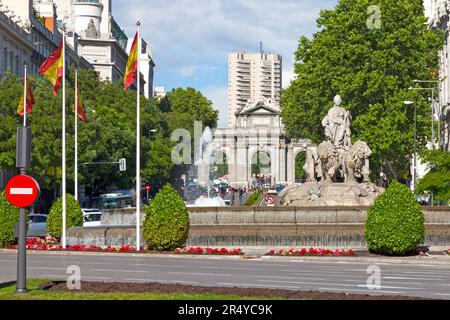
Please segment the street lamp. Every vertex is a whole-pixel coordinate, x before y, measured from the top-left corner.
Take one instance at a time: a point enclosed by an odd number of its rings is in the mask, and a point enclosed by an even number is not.
[[[445,77],[438,80],[422,80],[414,79],[413,82],[418,83],[432,83],[436,84],[436,88],[438,92],[438,97],[439,95],[439,85],[447,78]],[[434,137],[434,118],[435,114],[434,105],[434,88],[422,88],[425,90],[432,90],[432,121],[433,139]],[[440,111],[439,109],[438,118],[438,148],[440,147],[441,143],[441,109]],[[433,140],[433,150],[434,148],[434,138]],[[420,91],[420,88],[415,89]],[[440,109],[440,105],[439,108]]]
[[[434,94],[435,88],[417,88],[409,87],[408,90],[418,90],[416,91],[425,90],[431,90],[432,94],[431,98],[432,104],[431,109],[431,127],[432,133],[431,135],[432,149],[435,149],[435,136],[434,131],[435,111],[435,107]],[[438,147],[440,143],[440,117],[439,115],[438,128]],[[413,80],[416,81],[418,80]]]
[[[413,186],[412,188],[415,193],[416,188],[417,172],[417,121],[416,114],[417,116],[416,107],[417,98],[415,98],[414,101],[404,101],[403,103],[408,106],[413,105],[414,107],[414,151],[413,170]]]

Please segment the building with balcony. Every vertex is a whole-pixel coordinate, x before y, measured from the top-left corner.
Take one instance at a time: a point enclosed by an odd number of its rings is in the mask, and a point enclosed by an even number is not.
[[[450,35],[449,31],[450,23],[450,0],[424,0],[425,14],[428,18],[429,27],[435,29],[440,29],[445,31],[445,43],[439,54],[440,69],[439,92],[439,102],[438,107],[433,110],[435,119],[439,121],[439,136],[438,140],[439,147],[446,151],[450,151]]]
[[[260,53],[233,53],[229,55],[229,88],[228,97],[229,111],[229,127],[234,127],[236,124],[236,113],[243,109],[249,101],[253,103],[262,99],[267,99],[279,105],[280,100],[280,95],[282,84],[282,57],[277,54],[270,54],[262,52]]]

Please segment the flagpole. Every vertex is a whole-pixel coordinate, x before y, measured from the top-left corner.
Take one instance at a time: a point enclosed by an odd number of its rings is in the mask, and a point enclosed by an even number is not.
[[[140,191],[141,187],[140,168],[141,167],[140,158],[140,95],[140,52],[141,54],[140,44],[141,40],[140,35],[140,23],[138,20],[137,25],[137,116],[136,149],[136,250],[140,252],[140,219],[141,199],[141,195]]]
[[[66,249],[66,100],[65,73],[66,69],[65,60],[65,45],[66,47],[65,31],[63,27],[62,38],[63,36],[62,43],[63,46],[62,51],[63,66],[62,87],[62,245],[63,249]]]
[[[75,153],[75,178],[74,176],[75,183],[74,196],[76,201],[78,201],[78,71],[79,70],[75,69],[75,110],[75,147],[74,145]]]
[[[27,95],[28,97],[27,90],[27,66],[25,63],[24,68],[24,105],[24,112],[23,123],[23,127],[26,127],[27,109]]]

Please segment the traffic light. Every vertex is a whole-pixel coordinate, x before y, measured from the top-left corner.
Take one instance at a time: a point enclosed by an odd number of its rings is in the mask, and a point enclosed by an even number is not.
[[[127,159],[123,158],[119,160],[119,169],[121,172],[125,172],[126,170],[126,160]]]

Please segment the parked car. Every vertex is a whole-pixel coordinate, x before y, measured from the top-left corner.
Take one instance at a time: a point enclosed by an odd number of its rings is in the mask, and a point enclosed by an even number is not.
[[[231,200],[224,200],[226,206],[231,206]]]
[[[47,230],[47,220],[48,216],[44,214],[31,214],[27,217],[29,218],[27,234],[27,237],[44,237],[48,235]]]
[[[83,227],[92,227],[99,226],[101,225],[102,211],[98,209],[82,209],[83,215]]]
[[[284,190],[286,186],[282,185],[276,185],[276,191],[280,192],[280,191]]]

